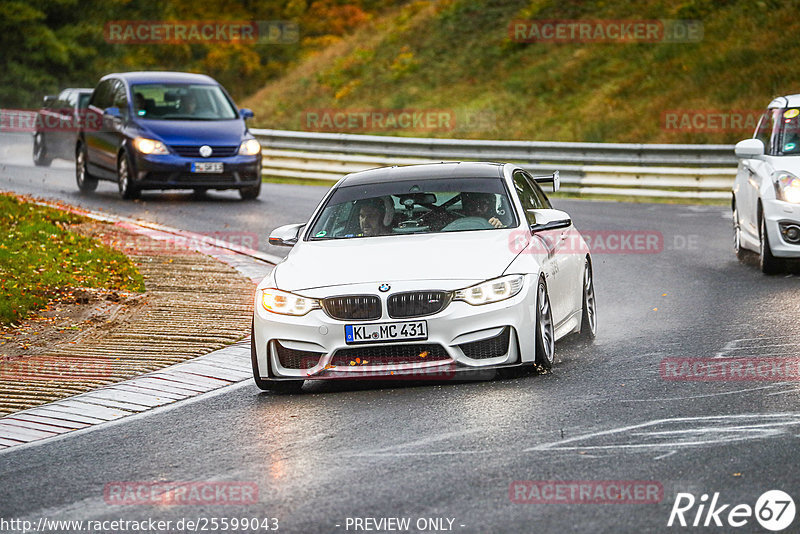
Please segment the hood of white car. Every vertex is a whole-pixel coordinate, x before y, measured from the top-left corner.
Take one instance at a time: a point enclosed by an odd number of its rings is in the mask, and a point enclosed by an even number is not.
[[[395,236],[300,242],[273,272],[277,288],[292,291],[328,286],[374,282],[378,283],[409,280],[485,280],[501,275],[517,254],[509,242],[516,234],[513,229]]]
[[[774,156],[770,158],[771,166],[776,170],[780,170],[790,172],[796,176],[800,176],[800,156]]]

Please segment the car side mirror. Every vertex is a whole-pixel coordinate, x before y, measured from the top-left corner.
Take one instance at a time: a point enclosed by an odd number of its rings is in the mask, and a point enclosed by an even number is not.
[[[242,108],[238,111],[243,119],[246,120],[250,119],[254,117],[254,113],[251,109],[247,108]]]
[[[272,231],[268,239],[268,244],[275,246],[293,246],[298,242],[300,230],[305,226],[305,222],[300,224],[293,224],[282,226]]]
[[[107,116],[115,118],[121,118],[120,108],[116,107],[108,107],[103,110],[104,117],[105,116]]]
[[[45,95],[43,99],[43,105],[46,107],[57,100],[57,96],[55,95]]]
[[[745,159],[752,158],[757,158],[764,155],[765,149],[763,142],[758,139],[748,139],[741,141],[735,145],[735,154],[737,158]]]
[[[572,225],[572,220],[566,212],[553,209],[533,209],[527,211],[534,216],[535,223],[530,225],[531,232],[537,232],[567,228]]]

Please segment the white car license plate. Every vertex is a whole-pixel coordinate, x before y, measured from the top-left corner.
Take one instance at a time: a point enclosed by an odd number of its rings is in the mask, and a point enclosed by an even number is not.
[[[223,162],[192,162],[191,167],[191,172],[196,173],[223,173]]]
[[[414,321],[412,322],[373,324],[351,325],[345,325],[345,340],[347,344],[369,343],[404,340],[423,340],[427,339],[427,321]]]

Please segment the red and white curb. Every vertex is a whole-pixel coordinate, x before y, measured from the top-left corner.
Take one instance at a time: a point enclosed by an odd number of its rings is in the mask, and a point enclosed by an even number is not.
[[[64,399],[14,413],[0,418],[0,454],[22,445],[40,442],[70,433],[113,422],[251,379],[250,336],[243,340],[208,354],[118,383]],[[54,203],[37,202],[43,205],[82,215],[92,219],[121,226],[130,231],[158,240],[172,242],[213,257],[233,267],[239,272],[257,282],[261,281],[282,258],[192,232],[118,216],[102,214]]]

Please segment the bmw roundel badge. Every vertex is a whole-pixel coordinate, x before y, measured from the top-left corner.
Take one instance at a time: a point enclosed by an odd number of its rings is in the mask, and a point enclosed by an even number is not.
[[[378,288],[380,292],[385,292],[389,291],[391,287],[389,284],[385,283],[383,283]]]

